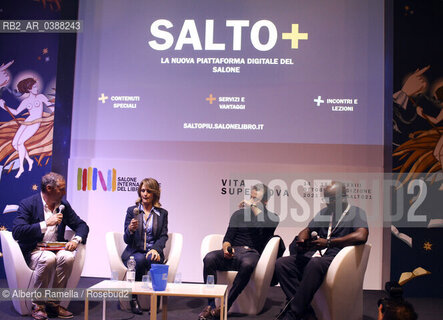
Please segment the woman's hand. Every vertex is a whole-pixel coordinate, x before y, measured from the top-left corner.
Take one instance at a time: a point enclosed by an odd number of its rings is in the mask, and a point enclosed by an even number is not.
[[[128,227],[129,231],[133,233],[134,232],[137,230],[138,226],[138,220],[133,218],[130,223]]]
[[[147,260],[148,258],[148,256],[151,255],[150,259],[152,260],[150,261],[160,261],[160,255],[156,250],[152,249],[151,250],[147,252],[146,257]]]

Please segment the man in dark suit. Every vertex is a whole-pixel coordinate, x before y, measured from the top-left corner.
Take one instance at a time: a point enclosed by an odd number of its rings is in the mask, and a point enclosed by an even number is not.
[[[56,173],[52,172],[42,177],[41,186],[41,192],[25,199],[20,204],[17,216],[13,223],[13,236],[18,242],[27,263],[33,271],[32,282],[35,289],[48,288],[49,284],[53,279],[53,287],[59,289],[65,288],[71,273],[75,257],[75,251],[79,243],[85,243],[90,228],[74,211],[68,202],[62,199],[66,193],[66,183],[64,177]],[[56,316],[60,318],[72,318],[73,314],[60,305],[58,301],[33,301],[32,312],[33,318],[37,320],[46,320],[48,316]],[[64,236],[66,225],[76,232],[76,236],[66,243],[64,250],[50,251],[38,249],[38,243],[58,241],[65,242]]]
[[[286,257],[279,258],[276,263],[275,270],[282,289],[286,296],[287,301],[281,312],[277,317],[278,320],[288,320],[309,319],[314,316],[310,304],[315,293],[322,283],[331,262],[341,249],[347,246],[363,244],[368,240],[368,226],[365,212],[360,208],[352,205],[348,202],[345,183],[334,181],[324,188],[324,199],[326,206],[311,221],[308,226],[299,233],[289,247],[291,255]]]

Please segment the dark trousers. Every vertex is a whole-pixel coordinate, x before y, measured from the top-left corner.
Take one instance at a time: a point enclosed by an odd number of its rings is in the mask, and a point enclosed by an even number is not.
[[[234,247],[234,257],[231,259],[224,258],[223,250],[218,250],[210,252],[206,255],[203,261],[204,263],[203,275],[205,284],[208,275],[214,275],[215,283],[217,283],[217,275],[216,271],[238,271],[231,288],[229,292],[227,306],[228,310],[238,296],[246,286],[258,262],[260,255],[255,249],[247,249],[243,247]],[[215,308],[215,300],[213,299],[208,299],[209,305]]]
[[[280,258],[276,262],[275,271],[281,287],[286,296],[287,300],[293,299],[290,305],[291,310],[298,316],[302,316],[307,310],[312,300],[314,295],[322,283],[329,267],[335,255],[311,258],[298,254]]]
[[[136,270],[135,281],[142,281],[142,279],[143,275],[147,274],[147,271],[149,271],[151,267],[151,264],[161,264],[165,261],[162,257],[159,261],[153,261],[152,262],[150,254],[147,259],[146,256],[146,252],[144,252],[138,251],[140,252],[135,252],[131,255],[135,257],[134,258],[136,262]],[[124,263],[126,267],[130,257],[127,259],[122,262]]]

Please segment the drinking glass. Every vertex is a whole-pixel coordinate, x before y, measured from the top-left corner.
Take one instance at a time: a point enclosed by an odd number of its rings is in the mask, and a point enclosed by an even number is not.
[[[214,275],[208,275],[207,278],[207,283],[206,283],[208,287],[214,287],[215,281]]]
[[[177,272],[174,279],[174,283],[178,283],[179,285],[182,281],[182,274],[178,272]]]
[[[119,280],[119,276],[118,271],[113,270],[112,272],[111,270],[111,276],[110,280],[113,281],[117,281]]]
[[[147,289],[153,288],[152,287],[152,285],[150,275],[148,271],[148,274],[142,276],[142,288]]]

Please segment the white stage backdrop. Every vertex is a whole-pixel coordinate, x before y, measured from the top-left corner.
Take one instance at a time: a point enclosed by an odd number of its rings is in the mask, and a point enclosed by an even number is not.
[[[124,219],[127,207],[133,204],[136,198],[136,184],[144,177],[155,176],[162,185],[161,203],[169,212],[169,231],[182,233],[184,237],[183,252],[179,268],[184,281],[202,281],[202,262],[200,258],[200,242],[208,233],[225,233],[231,213],[248,192],[248,184],[257,180],[268,183],[274,192],[267,206],[280,215],[281,221],[276,231],[284,240],[287,246],[301,229],[306,226],[313,214],[318,211],[321,205],[321,185],[331,178],[347,182],[351,203],[364,208],[368,216],[370,227],[370,242],[373,247],[371,254],[365,285],[366,289],[380,289],[382,284],[381,276],[383,247],[381,229],[381,220],[380,175],[365,173],[314,173],[300,172],[300,166],[235,163],[183,162],[164,161],[76,159],[70,161],[69,180],[69,198],[77,212],[87,221],[91,228],[87,246],[87,257],[83,276],[108,277],[110,273],[106,252],[105,233],[109,231],[123,231]],[[106,183],[108,171],[111,172],[110,188],[105,191],[98,177],[96,184],[93,179],[82,184],[82,170],[86,168],[95,169],[103,174]],[[112,173],[115,169],[115,190],[112,189]],[[315,169],[312,167],[303,165],[303,169]]]

